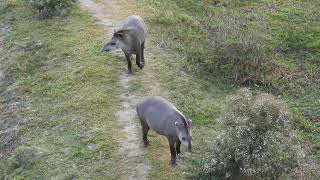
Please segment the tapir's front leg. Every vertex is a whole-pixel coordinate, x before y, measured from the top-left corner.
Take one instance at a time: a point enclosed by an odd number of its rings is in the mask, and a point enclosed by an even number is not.
[[[143,68],[142,59],[142,53],[140,45],[137,45],[136,56],[136,62],[137,66],[141,69]]]
[[[175,144],[174,141],[175,140],[173,140],[169,138],[168,138],[170,150],[171,156],[171,162],[170,163],[173,167],[176,166],[176,150],[174,144]]]
[[[146,41],[144,41],[141,46],[141,59],[140,63],[142,67],[143,68],[145,64],[144,54],[145,42]]]
[[[126,59],[127,61],[129,74],[132,74],[132,67],[131,58],[131,54],[127,53],[125,53]]]
[[[181,142],[180,141],[180,140],[177,140],[176,143],[176,152],[178,156],[181,152],[180,149]]]

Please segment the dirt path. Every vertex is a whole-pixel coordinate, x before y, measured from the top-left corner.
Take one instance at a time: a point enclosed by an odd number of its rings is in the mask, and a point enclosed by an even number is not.
[[[8,33],[8,27],[2,27],[5,25],[1,24],[0,25],[0,52],[1,54],[3,43],[4,35]],[[5,74],[2,68],[1,63],[0,66],[0,83],[4,82],[5,78]]]
[[[119,122],[122,126],[121,132],[124,137],[119,141],[121,146],[119,151],[120,155],[118,156],[122,156],[120,164],[122,168],[124,168],[123,176],[128,179],[146,179],[148,172],[150,168],[149,164],[148,159],[144,157],[143,152],[143,148],[141,147],[140,128],[137,122],[136,117],[135,105],[139,98],[134,95],[130,94],[130,82],[136,77],[132,76],[128,76],[126,70],[119,78],[119,83],[122,89],[120,100],[122,105],[121,109],[116,113],[116,117]],[[90,0],[80,0],[80,7],[89,12],[96,19],[98,24],[102,24],[106,31],[110,34],[112,33],[113,29],[117,28],[120,23],[112,16],[111,12],[106,11],[103,7]]]

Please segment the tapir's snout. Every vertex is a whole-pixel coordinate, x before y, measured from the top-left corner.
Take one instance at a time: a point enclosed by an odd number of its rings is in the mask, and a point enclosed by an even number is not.
[[[106,43],[102,49],[102,52],[108,52],[113,51],[119,49],[119,48],[116,42],[110,41],[112,42],[108,42],[107,45]]]
[[[106,52],[110,51],[105,45],[101,50],[101,52]]]

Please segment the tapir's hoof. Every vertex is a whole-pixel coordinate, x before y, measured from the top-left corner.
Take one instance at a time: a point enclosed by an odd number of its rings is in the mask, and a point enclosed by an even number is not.
[[[170,164],[172,167],[176,167],[177,165],[176,160],[172,160],[171,159]]]
[[[144,141],[144,146],[146,149],[149,145],[150,147],[150,144],[148,140],[146,141]]]
[[[144,64],[138,64],[138,66],[141,70],[142,68],[143,70]]]
[[[144,60],[141,64],[140,62],[140,69],[143,69],[145,65]]]
[[[182,158],[181,153],[178,154],[177,152],[177,158],[180,159]]]
[[[147,148],[151,145],[149,144],[144,144],[144,147]]]

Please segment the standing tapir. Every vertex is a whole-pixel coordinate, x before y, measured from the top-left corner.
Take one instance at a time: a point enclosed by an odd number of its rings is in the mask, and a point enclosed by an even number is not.
[[[145,31],[146,29],[145,24],[143,20],[140,16],[132,15],[127,17],[124,21],[121,29],[114,32],[113,36],[110,41],[106,44],[104,46],[102,50],[103,51],[110,51],[115,50],[120,48],[124,52],[128,64],[128,68],[129,74],[132,74],[132,66],[131,62],[132,54],[136,54],[136,62],[137,66],[141,69],[143,68],[145,63],[144,60],[144,53],[145,35]]]
[[[176,157],[180,152],[180,145],[181,143],[187,146],[188,151],[191,152],[192,148],[192,144],[191,142],[192,138],[191,129],[191,120],[185,118],[185,116],[173,105],[169,102],[162,98],[157,96],[150,96],[142,99],[136,106],[137,115],[140,120],[142,128],[143,136],[143,140],[145,147],[149,146],[149,142],[147,138],[147,133],[150,128],[159,134],[163,135],[167,137],[169,142],[171,157],[171,165],[174,166],[176,165]]]

